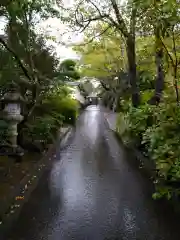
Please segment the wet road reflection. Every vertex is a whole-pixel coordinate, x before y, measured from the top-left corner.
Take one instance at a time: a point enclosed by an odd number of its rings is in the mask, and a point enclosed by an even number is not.
[[[29,202],[25,206],[8,239],[20,240],[24,239],[29,240],[100,240],[116,240],[120,239],[139,240],[176,240],[180,239],[180,225],[173,215],[169,214],[168,210],[151,199],[150,185],[135,168],[131,166],[130,161],[136,160],[133,156],[126,152],[117,142],[113,134],[107,127],[105,121],[103,112],[96,106],[91,106],[83,113],[79,119],[70,145],[61,152],[57,148],[57,158],[51,170],[47,171],[42,178],[37,188],[32,195]]]

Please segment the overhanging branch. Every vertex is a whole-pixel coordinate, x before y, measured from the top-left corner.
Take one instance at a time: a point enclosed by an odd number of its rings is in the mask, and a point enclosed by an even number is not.
[[[31,80],[31,76],[30,78],[28,71],[21,61],[18,56],[6,43],[3,39],[4,38],[0,37],[0,43],[12,54],[19,66],[22,70],[25,76],[30,80]]]
[[[82,44],[78,44],[78,46],[84,46],[89,44],[93,42],[95,38],[96,39],[98,37],[100,37],[102,35],[110,29],[110,26],[109,26],[100,33],[90,39],[89,41]]]
[[[110,91],[110,88],[106,86],[106,84],[101,80],[100,79],[100,83],[102,86],[106,91]]]
[[[111,0],[112,6],[117,19],[118,25],[118,29],[122,32],[125,37],[128,37],[128,31],[126,27],[126,25],[122,16],[119,9],[117,4],[115,0]],[[114,23],[114,22],[116,23],[111,17],[111,22]]]

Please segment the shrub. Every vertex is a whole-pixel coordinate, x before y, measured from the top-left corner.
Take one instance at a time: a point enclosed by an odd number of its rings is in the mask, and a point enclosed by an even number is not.
[[[146,104],[149,100],[150,98],[151,100],[151,98],[154,94],[154,90],[145,90],[147,91],[142,91],[141,94],[141,102],[142,104]]]
[[[120,104],[121,106],[121,112],[127,113],[131,107],[132,107],[131,102],[130,100],[121,100]]]
[[[152,125],[154,121],[153,112],[155,107],[147,104],[145,105],[143,105],[138,108],[130,107],[128,112],[124,115],[125,128],[126,130],[123,134],[127,136],[129,138],[129,142],[135,142],[138,147],[141,144],[142,136],[144,132],[148,127]],[[122,115],[121,118],[122,120]]]
[[[63,99],[60,102],[59,109],[60,113],[64,116],[64,118],[63,122],[66,124],[75,124],[76,118],[77,120],[78,112],[78,102],[75,100],[71,98],[67,97]]]
[[[128,114],[119,113],[117,119],[116,127],[116,131],[120,136],[122,140],[124,143],[124,144],[128,145],[128,144],[132,143],[132,139],[130,137],[130,133],[129,128],[130,124],[129,121]]]
[[[74,124],[76,120],[78,113],[79,106],[78,102],[70,97],[67,96],[62,99],[57,95],[51,95],[46,99],[44,100],[42,108],[46,110],[48,110],[48,114],[50,115],[53,113],[60,113],[63,117],[64,115],[63,122],[66,124]]]
[[[155,161],[159,176],[168,181],[180,181],[180,107],[175,104],[161,104],[156,110],[155,114],[156,118],[156,123],[150,128],[145,131],[143,135],[143,139],[142,143],[146,144],[148,146],[148,150],[149,154],[152,158]]]
[[[54,116],[46,115],[42,117],[35,117],[32,121],[27,123],[25,129],[23,129],[23,135],[32,142],[34,142],[38,141],[43,143],[43,145],[45,145],[52,142],[55,134],[56,134],[57,130],[62,123],[63,116],[59,114],[57,117],[57,113],[54,113]]]
[[[21,131],[22,147],[29,149],[37,148],[41,151],[47,144],[52,142],[55,138],[57,132],[60,127],[64,124],[74,124],[77,117],[78,111],[78,103],[67,95],[64,95],[64,99],[57,93],[52,93],[45,97],[42,102],[42,105],[36,108],[36,112],[34,112],[35,116],[32,116],[30,120],[24,126]]]
[[[152,196],[155,198],[167,197],[168,199],[175,195],[180,195],[180,108],[177,103],[172,101],[172,98],[168,99],[165,95],[164,102],[157,106],[143,105],[138,108],[129,107],[128,111],[125,113],[119,113],[117,121],[117,132],[121,135],[122,139],[125,143],[132,144],[136,143],[136,147],[138,147],[147,153],[151,160],[153,160],[156,166],[157,174],[157,178],[155,182],[157,192]]]

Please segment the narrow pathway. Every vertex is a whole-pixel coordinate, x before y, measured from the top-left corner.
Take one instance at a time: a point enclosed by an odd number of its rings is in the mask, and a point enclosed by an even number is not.
[[[113,134],[108,128],[104,118],[104,114],[97,106],[91,106],[83,113],[77,122],[76,129],[71,139],[70,145],[61,152],[57,150],[56,160],[53,166],[42,178],[37,188],[32,195],[29,202],[25,204],[24,208],[8,239],[17,240],[106,240],[180,240],[180,222],[176,220],[174,216],[170,214],[168,210],[161,205],[151,199],[151,186],[130,163],[136,160],[132,155],[124,150],[117,142]]]

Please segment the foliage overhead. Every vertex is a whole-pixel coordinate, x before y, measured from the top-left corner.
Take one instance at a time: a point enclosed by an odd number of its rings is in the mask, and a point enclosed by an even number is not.
[[[62,63],[69,67],[62,69],[62,65],[51,47],[48,47],[46,43],[46,39],[43,33],[37,33],[36,26],[39,22],[49,18],[58,17],[60,18],[59,11],[54,0],[42,0],[38,1],[34,0],[22,0],[6,1],[4,0],[0,5],[0,14],[7,22],[4,34],[0,36],[0,50],[1,54],[0,61],[1,65],[0,76],[0,92],[1,96],[7,91],[12,80],[17,86],[22,96],[26,100],[22,107],[22,115],[24,116],[24,120],[18,125],[18,142],[21,146],[26,147],[26,143],[48,139],[52,139],[52,135],[63,122],[69,121],[69,117],[74,118],[71,122],[75,121],[76,113],[76,107],[69,94],[70,93],[65,84],[67,79],[75,80],[79,78],[78,72],[76,69],[76,62],[70,59],[64,63]],[[71,101],[72,108],[69,107],[67,101]],[[2,124],[2,136],[5,132],[4,127]],[[62,102],[62,98],[66,98],[66,102]],[[47,108],[47,104],[52,107]]]

